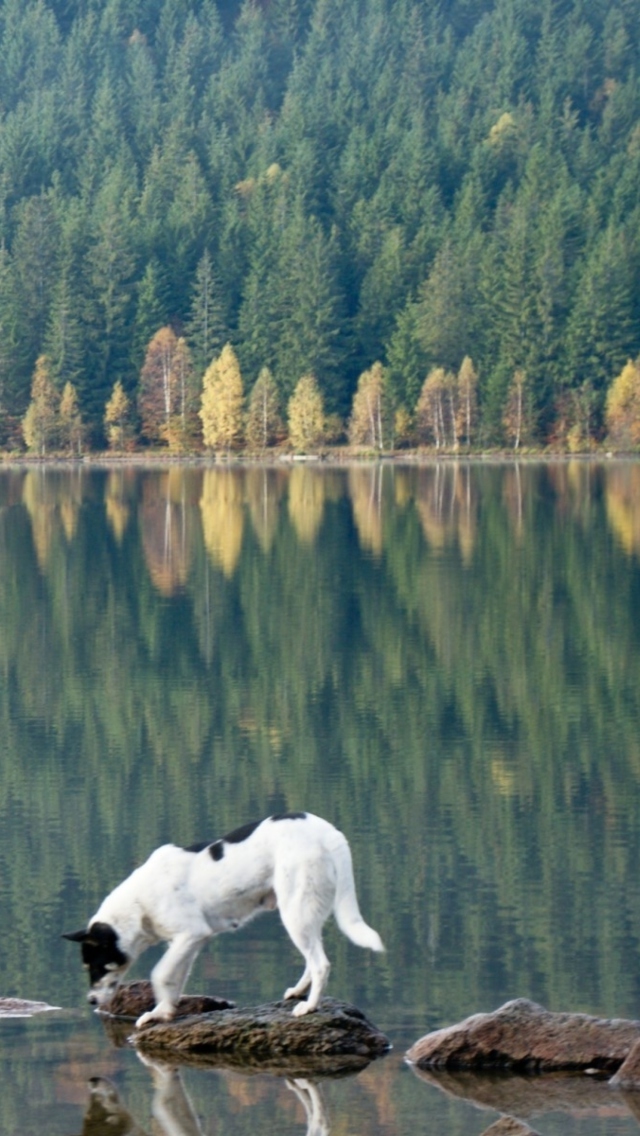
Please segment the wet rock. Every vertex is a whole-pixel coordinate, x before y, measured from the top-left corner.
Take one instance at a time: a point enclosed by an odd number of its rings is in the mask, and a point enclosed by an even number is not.
[[[526,1124],[512,1117],[502,1117],[482,1133],[482,1136],[540,1136]]]
[[[60,1008],[38,1001],[31,1001],[15,998],[0,998],[0,1018],[5,1017],[28,1017],[38,1013],[55,1010]]]
[[[636,1091],[640,1090],[640,1038],[632,1047],[629,1052],[624,1061],[610,1081],[610,1086],[626,1090]]]
[[[104,1004],[100,1012],[109,1016],[131,1020],[135,1020],[144,1013],[153,1009],[156,1003],[151,983],[147,981],[140,981],[121,985],[109,1002]],[[235,1003],[225,999],[202,995],[182,996],[179,1001],[176,1015],[178,1019],[194,1015],[214,1012],[235,1007]]]
[[[327,1075],[331,1073],[356,1071],[389,1051],[391,1042],[355,1006],[324,997],[316,1012],[297,1018],[292,1015],[292,1000],[282,1001],[256,1007],[224,1010],[161,1023],[151,1023],[136,1031],[130,1041],[144,1055],[178,1063],[232,1066],[284,1073],[289,1076]]]
[[[547,1070],[592,1070],[614,1072],[621,1066],[631,1049],[640,1038],[640,1021],[619,1019],[602,1019],[579,1013],[555,1013],[525,999],[518,999],[507,1003],[492,1013],[475,1015],[456,1025],[435,1031],[418,1040],[406,1054],[407,1061],[421,1068],[507,1069],[524,1071]]]

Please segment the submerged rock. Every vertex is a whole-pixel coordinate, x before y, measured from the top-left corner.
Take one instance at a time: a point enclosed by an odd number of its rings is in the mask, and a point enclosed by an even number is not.
[[[532,1129],[525,1123],[513,1117],[502,1117],[482,1133],[482,1136],[539,1136],[539,1134]]]
[[[150,1023],[135,1032],[131,1040],[140,1053],[182,1063],[250,1067],[283,1072],[291,1076],[356,1071],[391,1049],[390,1041],[353,1005],[323,997],[316,1012],[297,1018],[292,1015],[292,1000],[281,1001],[256,1007],[232,1009],[200,1014],[167,1022]]]
[[[492,1013],[477,1014],[457,1024],[428,1034],[416,1042],[406,1054],[406,1061],[421,1068],[510,1069],[524,1071],[547,1070],[593,1070],[615,1072],[622,1064],[636,1042],[640,1041],[640,1021],[617,1019],[602,1019],[579,1013],[555,1013],[525,999],[518,999],[507,1003]]]
[[[0,998],[0,1018],[5,1017],[28,1017],[38,1013],[50,1011],[59,1009],[59,1008],[40,1001],[30,1001],[17,998]]]

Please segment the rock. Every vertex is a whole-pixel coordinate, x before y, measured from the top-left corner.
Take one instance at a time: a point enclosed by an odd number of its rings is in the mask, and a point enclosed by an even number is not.
[[[611,1087],[635,1091],[640,1090],[640,1038],[632,1047],[622,1064],[609,1082]]]
[[[156,1002],[151,983],[147,981],[139,981],[121,985],[109,1002],[101,1007],[100,1013],[119,1018],[135,1020],[142,1014],[153,1009]],[[233,1008],[236,1004],[225,999],[202,995],[182,996],[179,1001],[176,1015],[178,1019],[197,1014],[203,1014]]]
[[[390,1041],[353,1005],[323,997],[316,1012],[297,1018],[292,1016],[292,1000],[271,1003],[257,1007],[225,1010],[145,1025],[130,1039],[143,1056],[159,1058],[179,1064],[221,1065],[284,1073],[289,1076],[304,1076],[356,1071],[391,1049]]]
[[[482,1136],[540,1136],[526,1124],[512,1117],[502,1117],[482,1133]]]
[[[38,1001],[31,1001],[15,998],[0,998],[0,1018],[5,1017],[28,1017],[38,1013],[55,1010],[60,1008]]]
[[[518,999],[507,1003],[492,1013],[475,1015],[456,1025],[435,1031],[418,1040],[406,1054],[406,1061],[421,1068],[513,1069],[523,1071],[546,1070],[592,1070],[614,1072],[621,1066],[630,1050],[640,1038],[640,1021],[619,1019],[602,1019],[579,1013],[555,1013],[525,999]]]

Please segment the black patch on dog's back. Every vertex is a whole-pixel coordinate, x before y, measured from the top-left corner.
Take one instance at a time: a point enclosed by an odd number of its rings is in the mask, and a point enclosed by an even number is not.
[[[199,853],[207,849],[210,855],[214,861],[220,861],[224,856],[224,845],[241,843],[249,838],[263,821],[255,821],[239,827],[214,842],[208,841],[197,842],[185,848],[186,852]],[[308,815],[304,812],[291,812],[273,815],[268,819],[272,821],[291,820],[304,820]]]
[[[263,821],[257,821],[241,826],[229,833],[223,836],[222,840],[226,843],[240,843],[249,838]]]

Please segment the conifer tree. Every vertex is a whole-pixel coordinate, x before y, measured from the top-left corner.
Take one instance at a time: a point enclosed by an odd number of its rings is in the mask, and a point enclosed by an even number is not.
[[[224,448],[229,450],[238,445],[242,436],[244,394],[242,377],[237,357],[231,345],[227,343],[220,354],[210,365],[204,375],[199,416],[202,422],[203,441],[207,448]]]
[[[212,257],[207,249],[198,263],[193,289],[189,317],[186,329],[186,336],[192,355],[195,369],[202,375],[213,357],[220,352],[227,339],[227,332],[221,295],[221,284],[215,273]]]

